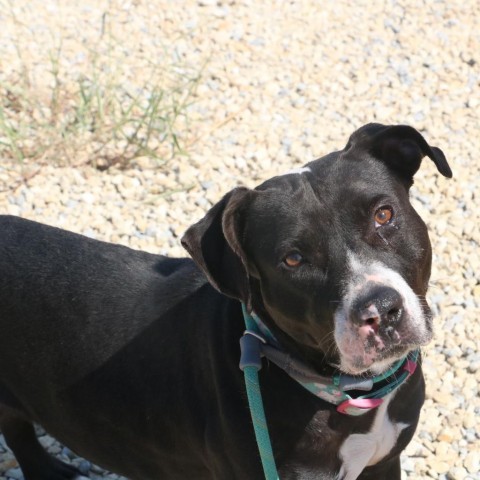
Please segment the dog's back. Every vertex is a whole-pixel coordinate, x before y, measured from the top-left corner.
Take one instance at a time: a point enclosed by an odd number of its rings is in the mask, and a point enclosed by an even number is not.
[[[102,363],[115,352],[200,286],[207,282],[190,259],[173,259],[95,240],[56,228],[11,216],[0,216],[0,365],[9,365],[7,375],[22,375],[26,369],[32,376],[32,369],[38,369],[44,383],[46,375],[53,375],[48,381],[63,385],[66,367],[70,380],[78,378]],[[83,350],[77,354],[64,339],[65,331],[75,338],[89,340],[80,342]],[[15,351],[8,347],[12,336],[16,339]],[[56,359],[44,352],[56,349]],[[54,361],[58,367],[44,366],[48,361]]]

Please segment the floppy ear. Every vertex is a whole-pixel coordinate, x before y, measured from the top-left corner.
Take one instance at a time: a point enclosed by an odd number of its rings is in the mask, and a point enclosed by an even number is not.
[[[226,194],[220,202],[213,206],[201,220],[189,228],[181,239],[181,243],[197,264],[204,272],[212,285],[222,293],[245,302],[250,303],[249,284],[246,258],[240,240],[244,228],[245,212],[253,191],[243,187],[239,187]]]
[[[415,174],[419,168],[422,160],[426,155],[434,162],[440,174],[448,178],[452,178],[452,172],[442,151],[438,148],[430,146],[419,132],[412,127],[404,125],[388,126],[377,124],[368,124],[356,131],[350,138],[346,148],[354,146],[365,147],[373,156],[382,161],[390,168],[401,175],[411,183]]]

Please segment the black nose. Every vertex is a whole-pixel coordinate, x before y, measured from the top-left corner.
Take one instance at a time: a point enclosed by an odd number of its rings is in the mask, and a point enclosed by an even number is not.
[[[398,291],[390,287],[382,286],[377,286],[360,295],[355,301],[352,306],[351,317],[354,323],[359,326],[370,325],[376,332],[380,327],[387,329],[394,326],[399,323],[404,309],[403,300]]]

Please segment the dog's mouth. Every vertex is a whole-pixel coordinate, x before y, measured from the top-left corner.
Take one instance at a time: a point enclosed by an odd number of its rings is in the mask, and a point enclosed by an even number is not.
[[[351,355],[341,355],[338,363],[334,364],[336,368],[337,368],[344,373],[351,375],[357,375],[370,376],[379,375],[389,369],[391,365],[402,358],[406,357],[409,352],[416,349],[416,346],[406,346],[404,347],[394,347],[384,351],[374,354],[370,352],[364,352],[363,354]]]
[[[311,341],[298,347],[299,358],[320,374],[329,375],[339,371],[342,373],[355,376],[374,376],[385,372],[397,361],[407,356],[409,352],[417,349],[419,345],[413,343],[409,343],[380,348],[373,346],[361,346],[357,349],[352,349],[352,351],[341,351],[336,344],[328,349],[328,353],[318,346],[314,347],[314,338],[312,337]]]
[[[396,362],[408,355],[408,353],[428,344],[433,336],[431,325],[432,317],[429,309],[426,306],[420,317],[413,317],[407,312],[402,312],[398,317],[398,325],[365,323],[361,325],[356,324],[341,308],[336,312],[334,318],[334,331],[328,336],[328,341],[325,341],[325,336],[305,332],[301,335],[295,335],[295,350],[299,357],[318,372],[324,374],[335,370],[350,375],[374,376],[385,372]]]
[[[365,375],[372,374],[377,375],[384,372],[395,362],[406,356],[409,352],[427,344],[431,341],[433,334],[431,327],[431,316],[428,312],[420,317],[413,317],[406,311],[400,318],[397,326],[389,324],[383,325],[357,324],[348,317],[343,317],[343,311],[338,311],[335,316],[335,338],[338,358],[332,362],[342,372],[352,375]]]

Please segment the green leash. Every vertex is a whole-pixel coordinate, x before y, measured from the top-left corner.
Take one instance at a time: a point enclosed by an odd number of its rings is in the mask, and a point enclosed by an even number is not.
[[[246,327],[246,332],[240,341],[241,345],[241,354],[240,367],[244,373],[247,395],[257,443],[266,480],[279,480],[279,478],[273,454],[260,388],[258,373],[261,367],[261,345],[264,341],[258,331],[256,324],[247,313],[244,305],[242,303]]]

